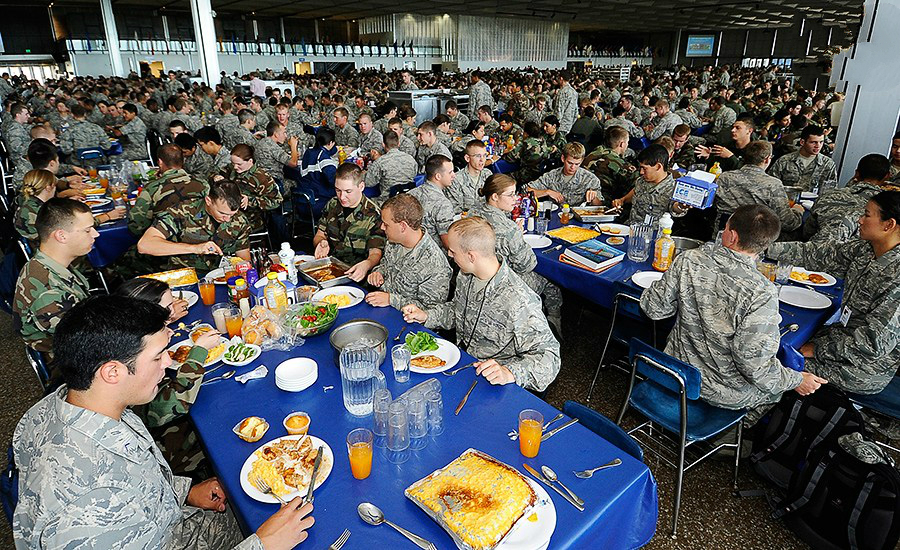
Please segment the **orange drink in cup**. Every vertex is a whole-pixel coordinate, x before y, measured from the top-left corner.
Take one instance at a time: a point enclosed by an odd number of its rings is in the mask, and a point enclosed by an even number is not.
[[[102,188],[107,189],[108,189],[109,185],[109,178],[104,176],[99,178],[99,182]]]
[[[289,435],[303,435],[307,434],[310,423],[310,418],[308,414],[304,412],[295,412],[287,416],[284,420],[284,426]]]
[[[225,311],[225,323],[229,338],[233,338],[235,336],[240,336],[243,322],[240,309],[236,307],[232,307]]]
[[[347,444],[352,476],[356,479],[365,479],[370,476],[371,471],[373,451],[373,434],[370,430],[363,428],[358,428],[351,431],[347,437]]]
[[[198,285],[200,296],[205,306],[212,306],[215,302],[215,285],[213,281],[208,279],[200,280]]]
[[[96,179],[98,175],[98,169],[95,167],[90,167],[88,171],[89,177],[92,179]]]
[[[538,454],[543,433],[543,418],[542,414],[535,410],[527,409],[519,412],[519,437],[520,451],[522,455],[528,458],[534,458]]]

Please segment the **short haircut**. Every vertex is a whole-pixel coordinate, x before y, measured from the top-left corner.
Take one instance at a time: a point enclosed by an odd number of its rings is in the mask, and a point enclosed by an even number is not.
[[[277,131],[283,127],[283,125],[277,121],[270,121],[266,127],[266,133],[267,137],[272,137]]]
[[[654,143],[661,145],[665,148],[670,156],[673,152],[674,154],[675,146],[674,140],[670,137],[664,135],[657,139]]]
[[[126,103],[126,104],[122,106],[122,110],[137,115],[138,111],[136,106],[130,103]]]
[[[655,106],[659,106],[670,107],[668,100],[664,99],[657,99],[655,103]]]
[[[467,142],[465,146],[465,154],[474,154],[475,149],[486,149],[486,145],[480,140],[474,139]]]
[[[607,147],[611,148],[615,147],[623,141],[627,143],[630,137],[628,131],[620,126],[613,126],[606,129],[605,140]]]
[[[504,190],[511,186],[515,187],[517,183],[514,178],[506,174],[493,174],[486,179],[482,188],[477,190],[479,196],[483,197],[486,200],[495,194],[499,194]]]
[[[669,154],[665,147],[658,144],[652,144],[641,151],[637,156],[638,163],[649,166],[654,166],[657,164],[661,164],[664,171],[668,169]]]
[[[220,134],[217,129],[211,126],[205,126],[194,132],[194,137],[197,141],[202,143],[207,142],[212,142],[218,145],[222,145],[222,139]]]
[[[345,118],[349,117],[349,112],[346,108],[342,107],[337,107],[333,112],[334,115],[337,115],[343,118]]]
[[[439,114],[435,116],[435,117],[432,121],[436,126],[440,126],[441,124],[450,123],[450,118],[445,114]]]
[[[736,209],[727,222],[728,227],[736,232],[738,236],[738,244],[743,251],[753,254],[758,254],[771,245],[779,236],[781,229],[781,222],[773,210],[764,205],[745,205]]]
[[[241,143],[234,146],[230,152],[230,155],[238,157],[245,161],[248,161],[254,158],[254,149],[252,146],[245,144]]]
[[[493,118],[493,112],[492,108],[487,105],[481,105],[476,111],[481,112],[489,115]]]
[[[320,147],[324,147],[326,145],[335,141],[335,135],[334,131],[326,127],[322,127],[324,128],[319,129],[315,137],[316,145]]]
[[[418,230],[421,228],[424,215],[424,211],[419,201],[413,196],[406,193],[400,193],[385,201],[382,207],[382,211],[390,210],[390,218],[396,223],[405,222],[412,230]]]
[[[363,176],[362,169],[357,165],[353,163],[342,163],[337,169],[335,175],[335,181],[340,180],[350,180],[356,185],[360,185],[363,180]]]
[[[159,280],[147,277],[137,277],[124,282],[114,291],[114,295],[137,299],[159,304],[165,292],[170,289],[169,285]]]
[[[62,198],[54,197],[45,202],[39,210],[36,219],[35,224],[39,237],[42,242],[47,240],[53,232],[59,229],[70,229],[77,213],[91,213],[90,208],[82,202],[67,198]]]
[[[564,156],[568,157],[573,159],[584,158],[585,154],[585,147],[581,143],[575,142],[571,142],[566,144],[563,148],[562,152]]]
[[[691,132],[691,127],[686,124],[678,124],[673,130],[673,136],[688,136]]]
[[[453,222],[447,232],[455,232],[458,236],[460,248],[462,252],[467,252],[474,251],[484,256],[495,255],[496,236],[494,231],[489,222],[480,217],[474,216],[469,216]]]
[[[617,105],[612,109],[612,114],[614,118],[617,118],[625,114],[626,111],[623,106]]]
[[[157,149],[157,157],[161,160],[168,166],[172,168],[182,168],[184,163],[184,158],[181,146],[177,143],[164,144]]]
[[[53,340],[53,366],[58,369],[70,390],[84,391],[89,389],[99,368],[110,361],[116,361],[126,365],[129,374],[134,374],[136,357],[144,350],[146,337],[164,330],[169,316],[169,310],[151,302],[112,295],[104,295],[90,298],[72,307],[61,319],[56,329]]]
[[[746,164],[753,165],[759,165],[763,164],[765,160],[773,154],[773,147],[770,142],[761,140],[751,141],[744,149],[743,159]]]
[[[370,114],[366,113],[361,113],[357,118],[357,122],[361,121],[364,118],[369,119],[367,120],[372,121],[372,117]]]
[[[196,138],[189,133],[185,132],[179,134],[174,138],[173,142],[177,145],[183,149],[187,149],[189,150],[193,149],[197,146],[197,142]]]
[[[821,127],[811,124],[803,128],[800,138],[804,140],[804,141],[808,139],[812,136],[824,136],[824,131]]]
[[[83,105],[79,103],[72,106],[71,111],[73,117],[79,119],[85,117],[87,113],[87,111]]]
[[[542,129],[535,121],[529,120],[524,123],[523,128],[524,133],[529,137],[540,137],[543,133]]]
[[[860,159],[856,169],[861,180],[876,180],[880,181],[885,179],[890,175],[891,162],[888,158],[880,154],[875,153],[866,155]]]
[[[484,129],[484,123],[477,119],[470,122],[465,129],[465,133],[471,135],[480,127],[480,128]]]
[[[241,109],[238,114],[239,123],[242,124],[249,120],[255,120],[256,116],[253,112],[247,109]]]
[[[445,165],[445,163],[452,163],[452,160],[448,156],[437,154],[428,158],[425,163],[425,174],[427,180],[431,180]]]
[[[229,180],[218,180],[210,183],[208,196],[212,202],[224,201],[229,208],[235,211],[239,210],[241,205],[242,193],[239,186],[236,182]]]
[[[458,109],[458,105],[457,104],[454,100],[451,100],[446,102],[445,107],[446,110],[453,109]]]
[[[552,125],[558,127],[559,127],[560,123],[558,117],[555,115],[548,115],[543,119],[543,123]]]
[[[497,118],[498,122],[505,123],[514,123],[514,120],[512,116],[508,113],[503,113]]]
[[[179,119],[173,119],[168,125],[169,128],[178,128],[180,127],[183,131],[187,132],[187,127],[184,122]]]
[[[14,117],[20,113],[28,110],[27,104],[22,103],[14,103],[10,109],[10,114]]]
[[[26,155],[33,168],[38,169],[45,169],[54,160],[58,160],[58,154],[56,146],[50,140],[43,138],[36,138],[30,143]]]
[[[589,118],[593,118],[595,115],[595,111],[594,107],[589,105],[589,106],[584,107],[582,114],[583,117]]]
[[[399,137],[397,133],[392,130],[387,130],[383,135],[383,142],[385,146],[390,149],[396,148],[399,144]]]
[[[743,117],[745,118],[740,118],[736,120],[734,124],[740,123],[746,125],[752,133],[756,128],[755,122],[752,119],[752,117]]]
[[[419,131],[429,133],[435,134],[437,130],[436,125],[431,121],[424,121],[418,128]]]
[[[39,194],[51,186],[55,187],[57,180],[56,176],[50,171],[43,169],[35,169],[28,171],[24,176],[21,191],[25,197],[31,197]]]

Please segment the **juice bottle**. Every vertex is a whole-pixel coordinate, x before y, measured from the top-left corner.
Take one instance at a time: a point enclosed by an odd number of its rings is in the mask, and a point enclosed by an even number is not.
[[[287,306],[288,301],[287,296],[287,291],[285,285],[278,280],[277,272],[270,272],[267,276],[268,281],[264,290],[266,306],[269,310],[277,314],[282,313]]]
[[[717,178],[721,175],[723,171],[720,166],[719,162],[715,162],[711,168],[709,169],[709,173],[714,174]]]
[[[523,456],[530,458],[537,456],[540,446],[542,434],[542,424],[536,420],[528,419],[520,420],[519,427],[519,435],[520,451]]]
[[[652,265],[656,270],[664,272],[670,268],[674,259],[675,251],[675,243],[671,236],[673,221],[669,214],[665,213],[659,222],[661,235],[656,240],[654,258]]]
[[[339,164],[341,164],[345,161],[347,157],[347,153],[345,151],[343,146],[338,146],[338,160]]]
[[[562,210],[560,214],[560,222],[564,225],[569,223],[571,219],[570,207],[569,204],[563,204]]]

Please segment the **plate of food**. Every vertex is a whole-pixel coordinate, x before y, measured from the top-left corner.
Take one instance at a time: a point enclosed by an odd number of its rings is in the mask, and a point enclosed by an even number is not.
[[[456,345],[444,339],[435,337],[429,333],[422,331],[407,334],[405,346],[409,349],[412,356],[410,364],[410,370],[416,373],[429,374],[442,372],[455,366],[461,358],[460,350]]]
[[[93,209],[102,207],[107,205],[111,203],[111,199],[103,197],[93,197],[85,200],[84,203],[88,206]]]
[[[240,484],[245,493],[253,499],[263,503],[280,504],[272,494],[264,494],[250,481],[257,476],[261,479],[277,494],[287,501],[299,496],[306,496],[311,478],[318,447],[323,446],[323,455],[315,481],[314,488],[318,489],[330,475],[334,464],[334,455],[329,445],[320,438],[310,435],[287,435],[270,441],[261,446],[245,460],[240,472]]]
[[[311,300],[323,302],[327,304],[334,304],[340,309],[346,309],[357,305],[363,300],[365,293],[362,289],[350,286],[336,286],[320,290],[311,296]]]
[[[187,301],[188,308],[192,307],[199,301],[199,297],[197,293],[190,291],[176,290],[172,290],[173,298],[177,300],[182,299]]]
[[[625,236],[629,235],[630,231],[629,226],[621,224],[609,223],[604,223],[596,226],[597,230],[606,235],[619,236]]]
[[[600,233],[591,229],[589,229],[577,226],[565,226],[547,232],[546,235],[555,238],[568,242],[572,244],[576,244],[596,237],[600,235]]]
[[[639,271],[632,275],[632,282],[643,289],[647,289],[654,282],[661,279],[663,275],[663,272],[649,271]]]
[[[195,345],[193,339],[189,338],[171,345],[168,349],[168,353],[173,361],[169,368],[176,369],[180,367],[187,358],[191,348]],[[203,366],[206,368],[216,363],[222,359],[229,341],[226,337],[221,337],[219,344],[208,351],[207,359]]]
[[[796,268],[796,266],[790,275],[790,279],[795,282],[801,283],[807,285],[824,287],[831,286],[837,283],[837,279],[828,273],[820,272],[808,271],[802,268]]]
[[[606,239],[606,243],[613,246],[617,246],[621,245],[625,243],[625,238],[623,237],[617,236],[613,236]]]
[[[525,241],[532,249],[540,249],[545,248],[552,245],[552,241],[547,237],[543,235],[533,234],[527,234],[523,236]]]
[[[243,342],[236,336],[227,346],[222,359],[226,365],[238,367],[246,366],[255,360],[261,354],[261,350],[260,346],[252,344],[247,344]]]
[[[779,300],[784,303],[806,309],[826,309],[832,305],[831,300],[825,295],[812,290],[798,287],[785,285],[781,287],[779,294]]]
[[[95,196],[104,195],[107,190],[102,187],[94,187],[92,188],[86,188],[82,190],[83,194],[91,196]]]

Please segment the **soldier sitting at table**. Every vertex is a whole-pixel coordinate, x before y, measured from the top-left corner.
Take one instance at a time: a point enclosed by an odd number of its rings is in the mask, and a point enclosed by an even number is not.
[[[218,267],[220,256],[237,256],[249,260],[249,246],[250,226],[244,213],[240,210],[242,195],[237,184],[227,179],[211,183],[208,194],[203,198],[179,204],[157,214],[153,222],[137,243],[139,253],[153,256],[170,257],[169,267],[193,267],[204,272]]]
[[[872,394],[882,391],[896,374],[900,365],[900,191],[882,191],[869,200],[859,221],[859,237],[845,242],[825,241],[802,243],[776,243],[769,248],[767,255],[772,258],[802,266],[809,270],[824,271],[845,281],[840,321],[822,328],[799,350],[806,358],[806,369],[826,377],[838,388],[855,393]]]
[[[363,280],[371,269],[381,261],[385,240],[384,233],[381,227],[380,211],[374,202],[363,194],[364,185],[361,168],[354,164],[346,163],[339,166],[335,174],[334,188],[337,195],[329,200],[323,211],[313,240],[315,258],[323,258],[330,255],[351,266],[346,275],[356,282]]]
[[[628,224],[644,222],[646,217],[657,218],[668,212],[676,216],[682,216],[687,211],[687,207],[672,201],[675,185],[675,181],[668,170],[669,154],[666,148],[658,144],[653,144],[639,152],[638,159],[640,177],[636,179],[634,188],[623,197],[613,201],[613,206],[620,206],[630,202],[632,206]]]
[[[701,398],[712,405],[729,409],[751,408],[745,424],[752,425],[787,391],[793,389],[806,396],[827,381],[809,372],[798,372],[781,365],[776,358],[780,343],[777,289],[756,268],[757,255],[776,239],[780,231],[780,224],[774,212],[764,205],[739,207],[728,221],[722,236],[722,244],[708,243],[699,248],[679,253],[670,269],[644,292],[641,298],[641,308],[649,318],[659,320],[676,315],[675,325],[667,340],[664,352],[699,369],[701,376]]]
[[[76,303],[87,298],[89,287],[87,280],[72,264],[79,258],[89,253],[98,234],[94,227],[94,221],[89,207],[78,201],[62,198],[51,198],[44,203],[38,212],[35,223],[41,244],[39,249],[22,270],[17,281],[13,303],[14,321],[26,344],[42,353],[50,353],[54,331],[61,316]]]
[[[241,209],[245,212],[252,231],[259,231],[265,227],[265,219],[264,212],[279,208],[283,201],[281,193],[272,177],[257,165],[254,160],[254,147],[244,144],[238,144],[231,151],[231,166],[224,169],[212,179],[218,180],[223,179],[237,183],[242,193],[241,202]]]
[[[156,215],[169,209],[205,197],[209,190],[209,185],[205,182],[191,177],[183,168],[184,160],[181,148],[175,144],[164,144],[157,149],[158,167],[157,176],[144,187],[130,210],[128,226],[133,235],[141,236],[152,223]]]
[[[593,204],[600,204],[599,191],[601,187],[600,182],[596,176],[581,166],[585,156],[585,149],[583,145],[577,142],[567,143],[563,150],[561,167],[545,173],[527,187],[528,191],[534,192],[537,198],[547,197],[560,204],[564,203],[574,205],[586,202]]]
[[[183,170],[193,177],[199,180],[208,180],[210,175],[218,171],[213,168],[213,159],[208,155],[202,153],[202,149],[198,147],[198,142],[196,138],[189,133],[181,133],[174,138],[173,143],[179,146],[183,155]]]
[[[599,180],[603,203],[611,204],[613,200],[624,196],[633,189],[637,174],[634,166],[626,161],[623,156],[628,147],[629,136],[627,130],[618,126],[614,126],[607,129],[604,138],[606,143],[593,151],[587,158],[585,162],[586,168],[592,170]]]
[[[430,328],[455,329],[459,346],[480,361],[476,365],[476,373],[483,376],[492,384],[500,385],[513,383],[534,391],[544,391],[558,374],[560,367],[559,344],[553,336],[541,308],[540,298],[496,255],[494,231],[486,220],[476,217],[467,217],[453,223],[448,234],[448,251],[460,270],[456,280],[456,291],[451,301],[425,310],[412,303],[402,307],[405,321],[423,323]]]
[[[95,148],[108,149],[112,146],[109,138],[101,127],[84,119],[87,113],[84,107],[78,104],[72,107],[73,123],[60,137],[60,147],[64,154],[69,155],[73,162],[95,166],[101,164],[99,159],[81,161],[77,156],[77,151],[86,148]]]
[[[368,166],[364,176],[366,188],[378,188],[379,192],[376,196],[387,197],[391,188],[397,185],[413,183],[418,167],[416,161],[412,156],[399,149],[399,137],[397,133],[389,130],[383,136],[384,154],[376,155],[376,159]]]
[[[485,166],[487,158],[486,147],[482,141],[477,139],[470,139],[465,145],[465,156],[466,166],[457,172],[450,186],[445,190],[445,194],[453,206],[455,214],[460,214],[472,208],[479,200],[478,193],[491,173]]]
[[[426,309],[442,304],[447,300],[452,272],[444,252],[440,245],[426,235],[422,225],[424,212],[418,200],[412,195],[402,193],[388,199],[381,208],[381,226],[388,241],[380,264],[372,270],[367,279],[369,284],[382,290],[370,292],[365,299],[368,304],[378,307],[391,306],[398,310],[403,306],[411,303]]]
[[[211,159],[211,165],[207,168],[210,170],[203,175],[203,179],[208,179],[221,170],[226,169],[230,164],[230,150],[224,147],[220,132],[215,128],[211,126],[206,126],[197,131],[194,136],[201,149],[203,154]]]
[[[444,194],[447,188],[451,185],[455,175],[451,158],[440,154],[429,157],[425,164],[426,181],[421,185],[406,192],[418,200],[424,211],[423,225],[428,235],[440,245],[446,248],[446,233],[454,217],[454,209],[448,198]]]
[[[13,451],[19,471],[19,498],[13,522],[13,536],[18,546],[30,548],[63,548],[76,543],[85,548],[186,549],[205,548],[247,550],[293,547],[308,537],[306,531],[314,522],[311,504],[301,506],[300,496],[279,509],[246,540],[232,514],[226,511],[226,495],[215,477],[192,486],[189,478],[174,475],[140,418],[129,408],[153,401],[171,360],[165,349],[169,346],[168,309],[145,301],[117,296],[99,296],[75,306],[60,323],[53,356],[67,384],[39,401],[18,422],[13,438]]]

